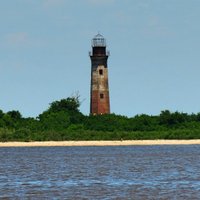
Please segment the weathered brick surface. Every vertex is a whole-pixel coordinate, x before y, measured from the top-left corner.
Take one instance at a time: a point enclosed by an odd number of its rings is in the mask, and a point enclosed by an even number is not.
[[[109,94],[108,75],[107,61],[108,57],[106,54],[106,47],[93,47],[93,51],[91,56],[91,64],[92,62],[91,71],[91,96],[90,109],[90,113],[94,115],[97,114],[106,114],[110,113],[110,107]]]

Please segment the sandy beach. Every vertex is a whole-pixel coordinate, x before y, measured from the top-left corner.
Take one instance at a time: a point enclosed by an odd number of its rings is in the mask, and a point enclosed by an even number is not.
[[[200,139],[195,139],[197,140],[133,140],[113,141],[54,141],[34,142],[0,142],[0,147],[38,147],[59,146],[125,146],[144,145],[183,145],[200,144]]]

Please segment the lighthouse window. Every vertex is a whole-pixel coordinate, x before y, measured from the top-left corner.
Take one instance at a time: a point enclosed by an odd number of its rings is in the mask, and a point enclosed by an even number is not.
[[[104,94],[102,92],[100,95],[101,100],[102,99],[104,98]]]
[[[101,75],[103,75],[103,70],[101,68],[99,71],[100,76]]]

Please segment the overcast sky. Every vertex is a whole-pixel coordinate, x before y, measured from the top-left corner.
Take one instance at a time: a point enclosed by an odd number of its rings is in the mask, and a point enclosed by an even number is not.
[[[34,117],[46,110],[51,102],[57,100],[68,97],[79,91],[82,102],[80,109],[84,114],[89,114],[90,76],[91,62],[87,52],[91,50],[91,40],[99,31],[107,40],[107,45],[111,55],[108,61],[110,93],[111,112],[122,115],[133,116],[141,113],[156,115],[162,110],[167,110],[194,113],[200,112],[200,0],[5,0],[0,2],[0,108],[5,112],[12,110],[19,110],[25,117],[30,116]]]

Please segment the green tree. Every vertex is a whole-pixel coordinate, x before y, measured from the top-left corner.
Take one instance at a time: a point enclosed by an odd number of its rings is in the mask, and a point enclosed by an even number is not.
[[[84,119],[84,115],[79,111],[80,102],[79,100],[79,96],[75,96],[77,97],[69,97],[65,99],[61,99],[60,101],[55,101],[51,103],[49,108],[43,113],[37,117],[40,119],[45,117],[43,116],[48,116],[47,113],[55,113],[64,112],[60,115],[63,115],[63,113],[67,113],[66,115],[70,116],[69,117],[70,123],[74,124],[78,124],[82,123],[83,119]]]
[[[2,110],[0,110],[0,120],[4,115],[4,114]]]
[[[41,115],[40,116],[40,120],[41,126],[43,130],[60,130],[67,129],[70,124],[70,117],[68,113],[63,111],[55,112],[47,112],[49,111],[45,112]]]
[[[49,109],[46,111],[53,112],[66,111],[70,113],[79,112],[79,108],[80,104],[79,97],[69,97],[65,99],[61,99],[60,101],[55,101],[51,103]]]
[[[22,116],[20,112],[18,111],[12,110],[14,111],[11,111],[7,112],[7,116],[8,115],[14,120],[21,120],[22,118]]]

